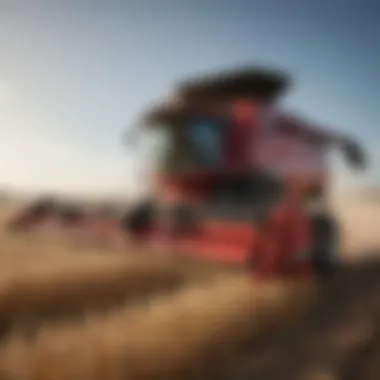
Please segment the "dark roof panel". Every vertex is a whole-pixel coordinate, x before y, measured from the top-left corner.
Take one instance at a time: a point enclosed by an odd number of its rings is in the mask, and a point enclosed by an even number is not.
[[[291,79],[288,75],[280,71],[254,67],[228,71],[218,74],[214,74],[198,78],[180,83],[177,88],[179,92],[185,100],[190,101],[196,98],[216,98],[225,99],[239,97],[258,97],[266,99],[273,99],[277,97],[289,86]]]

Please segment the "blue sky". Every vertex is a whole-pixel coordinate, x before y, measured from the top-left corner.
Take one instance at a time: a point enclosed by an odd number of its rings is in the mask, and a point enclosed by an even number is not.
[[[32,190],[92,191],[101,193],[139,191],[147,166],[145,156],[123,150],[119,139],[126,126],[131,125],[145,106],[167,92],[172,82],[185,76],[240,64],[254,63],[269,64],[286,69],[296,76],[296,84],[285,100],[289,107],[315,119],[356,135],[369,145],[375,161],[380,162],[379,103],[377,96],[380,86],[380,5],[370,0],[234,0],[172,0],[34,1],[0,0],[0,183]],[[375,168],[359,180],[378,182],[380,174]],[[349,173],[338,166],[340,177],[348,178]]]

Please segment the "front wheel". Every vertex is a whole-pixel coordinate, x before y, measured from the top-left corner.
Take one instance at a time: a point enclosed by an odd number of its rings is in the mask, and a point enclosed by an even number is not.
[[[155,206],[154,202],[148,200],[144,202],[135,206],[124,215],[121,220],[122,229],[127,233],[131,235],[132,238],[139,241],[145,237],[153,228],[155,223]]]

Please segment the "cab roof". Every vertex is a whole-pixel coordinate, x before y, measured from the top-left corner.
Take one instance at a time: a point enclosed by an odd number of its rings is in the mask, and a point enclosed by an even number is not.
[[[175,86],[174,99],[164,102],[149,109],[143,116],[144,123],[149,124],[160,124],[175,123],[185,119],[191,115],[194,110],[200,108],[207,109],[213,104],[220,102],[229,101],[238,98],[258,98],[270,101],[276,100],[286,89],[290,83],[290,77],[284,73],[280,71],[254,67],[249,67],[236,70],[232,70],[210,75],[200,77],[182,82]]]
[[[211,98],[223,100],[227,100],[240,97],[247,97],[249,98],[256,97],[268,100],[273,100],[279,96],[290,85],[290,77],[282,71],[258,67],[246,67],[239,69],[226,71],[215,74],[202,76],[179,83],[177,87],[178,92],[184,100],[190,101],[195,98]]]

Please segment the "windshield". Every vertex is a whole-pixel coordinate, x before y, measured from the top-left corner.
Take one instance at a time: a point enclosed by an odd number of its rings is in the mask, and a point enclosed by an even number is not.
[[[222,162],[223,136],[223,130],[222,126],[219,122],[208,119],[196,119],[189,124],[188,129],[188,133],[189,141],[193,148],[197,157],[198,164],[203,168],[216,168],[221,166]]]
[[[172,127],[172,126],[162,128],[162,154],[160,162],[161,169],[166,172],[171,172],[202,169],[215,169],[222,165],[222,158],[223,140],[224,132],[221,123],[210,119],[198,118],[191,121],[185,126]]]

